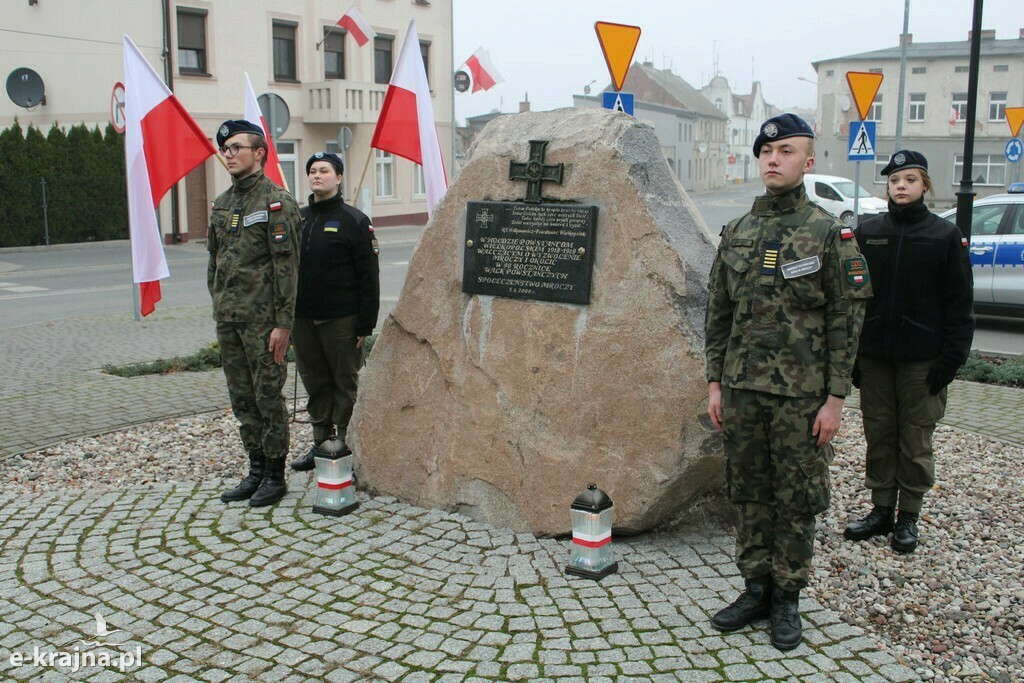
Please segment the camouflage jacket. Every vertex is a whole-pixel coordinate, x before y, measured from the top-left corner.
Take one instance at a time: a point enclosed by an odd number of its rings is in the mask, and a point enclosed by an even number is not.
[[[809,201],[802,185],[782,195],[758,197],[749,213],[725,226],[711,274],[706,324],[706,351],[707,379],[732,387],[792,397],[844,396],[850,392],[852,370],[864,315],[864,300],[872,296],[868,271],[851,229],[842,226],[834,218]]]
[[[232,187],[216,198],[212,209],[207,244],[209,253],[208,286],[213,302],[214,319],[220,322],[272,323],[277,327],[291,328],[294,317],[298,276],[301,218],[297,204],[291,195],[274,184],[261,171],[240,180],[233,180]]]

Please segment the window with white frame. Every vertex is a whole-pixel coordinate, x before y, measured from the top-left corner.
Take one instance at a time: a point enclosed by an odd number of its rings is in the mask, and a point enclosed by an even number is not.
[[[953,68],[955,73],[968,73],[969,69],[968,65],[957,65]]]
[[[887,181],[887,177],[881,175],[881,172],[889,162],[891,155],[889,154],[876,153],[875,160],[875,172],[873,178],[874,184],[885,184]]]
[[[426,194],[425,182],[422,165],[413,163],[413,193],[414,197],[424,197]]]
[[[376,197],[395,197],[394,178],[394,158],[391,153],[380,150],[375,150],[376,190]]]
[[[957,113],[957,122],[962,123],[966,120],[967,108],[967,103],[968,93],[964,92],[952,93],[951,106]]]
[[[993,66],[993,72],[1009,72],[1009,64],[998,64]]]
[[[923,122],[925,119],[925,105],[926,93],[911,93],[909,96],[909,121],[914,122]]]
[[[983,154],[976,154],[973,161],[972,170],[973,181],[975,185],[986,186],[1004,186],[1006,177],[1006,163],[1004,155],[1000,154],[987,155]],[[963,174],[963,154],[954,154],[953,185],[958,185]]]
[[[882,118],[882,95],[877,93],[872,104],[867,117],[865,120],[870,121],[881,122]]]
[[[927,72],[927,68],[923,66],[919,66],[921,67],[912,67],[912,74],[924,74]]]
[[[298,191],[297,164],[296,150],[297,146],[295,141],[276,141],[275,146],[283,177],[288,186],[288,190],[295,196],[301,196],[303,193]]]
[[[989,121],[1006,121],[1005,111],[1007,98],[1007,92],[991,92],[989,99]]]
[[[342,160],[343,166],[347,168],[346,152],[340,148],[336,140],[329,140],[324,143],[324,151],[339,155]],[[343,172],[341,190],[343,198],[348,197],[347,186],[347,182],[348,174]]]

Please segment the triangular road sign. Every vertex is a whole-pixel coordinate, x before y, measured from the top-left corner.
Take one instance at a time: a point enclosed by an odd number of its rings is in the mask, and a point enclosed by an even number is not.
[[[881,73],[851,71],[846,73],[846,78],[857,107],[861,120],[866,119],[883,78]]]
[[[1015,137],[1019,136],[1022,126],[1024,123],[1024,107],[1007,107],[1005,110],[1006,119],[1011,131],[1011,136]]]
[[[636,26],[599,21],[594,26],[613,82],[616,90],[621,90],[636,49],[641,33],[641,28]]]

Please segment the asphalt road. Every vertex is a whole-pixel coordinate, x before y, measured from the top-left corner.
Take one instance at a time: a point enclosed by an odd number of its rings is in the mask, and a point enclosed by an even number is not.
[[[133,310],[129,248],[126,241],[109,243],[21,249],[0,249],[0,329],[85,315],[124,314],[130,316]],[[207,253],[202,243],[167,246],[166,251],[171,277],[162,282],[163,299],[157,309],[207,305],[209,300],[206,284]],[[410,258],[422,227],[378,228],[377,234],[381,247],[381,319],[391,310],[399,296]],[[714,235],[725,223],[748,209],[754,197],[762,190],[759,183],[751,183],[691,197]],[[986,352],[1006,354],[1024,354],[1024,319],[979,317],[973,348]]]

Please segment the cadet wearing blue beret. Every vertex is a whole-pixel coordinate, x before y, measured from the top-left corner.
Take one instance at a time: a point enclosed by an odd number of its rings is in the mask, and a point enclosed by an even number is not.
[[[249,133],[265,138],[264,130],[261,127],[243,119],[237,120],[228,120],[223,123],[218,130],[216,138],[218,147],[223,147],[226,141],[235,135],[241,133]]]
[[[882,170],[880,174],[886,176],[898,171],[917,168],[927,171],[928,167],[927,160],[923,154],[910,150],[900,150],[893,155],[889,162]]]
[[[793,114],[786,113],[767,120],[762,125],[753,145],[753,152],[755,157],[759,157],[761,148],[766,142],[775,141],[797,136],[815,138],[814,133],[810,126],[801,118]]]
[[[339,155],[332,153],[319,151],[313,154],[306,162],[305,171],[309,176],[310,169],[315,162],[322,161],[327,163],[334,167],[339,175],[344,175],[344,163]]]
[[[724,228],[710,278],[706,330],[706,357],[710,419],[723,434],[729,496],[738,508],[736,563],[747,586],[737,599],[714,615],[710,624],[719,631],[735,631],[763,617],[770,619],[770,643],[782,651],[797,647],[803,638],[798,595],[807,584],[814,551],[815,515],[829,508],[831,441],[840,427],[844,397],[848,394],[866,298],[870,297],[869,275],[852,232],[808,199],[803,176],[814,168],[812,127],[795,115],[783,114],[763,122],[753,147],[766,193],[756,198],[750,211]]]

